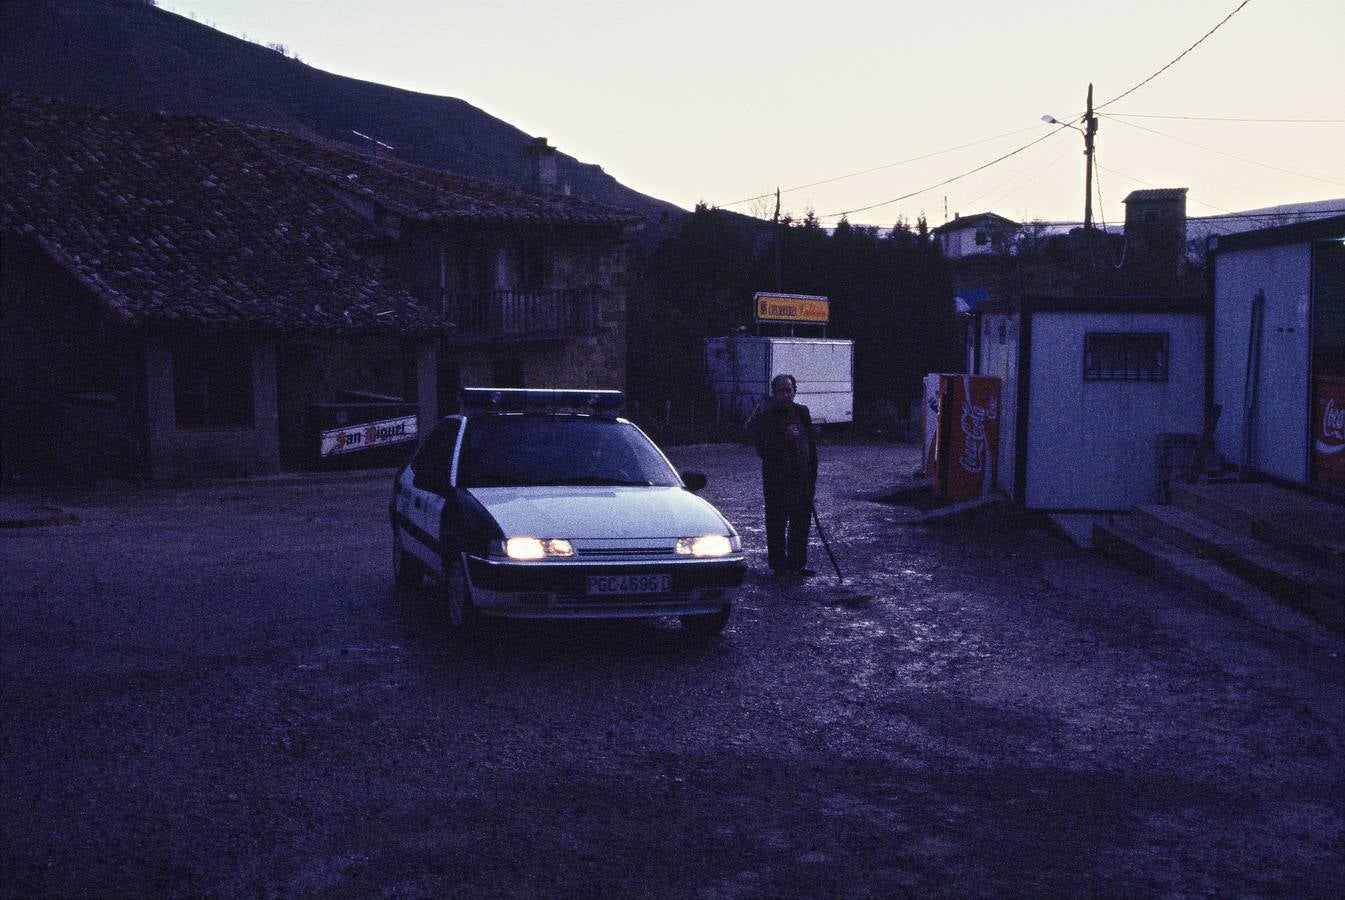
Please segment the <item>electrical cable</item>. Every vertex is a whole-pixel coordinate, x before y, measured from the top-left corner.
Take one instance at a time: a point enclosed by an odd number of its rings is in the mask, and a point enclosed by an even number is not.
[[[1213,117],[1209,116],[1177,115],[1144,114],[1110,112],[1107,116],[1117,118],[1139,118],[1242,123],[1279,124],[1312,124],[1316,125],[1331,124],[1345,124],[1345,119],[1316,119],[1280,118]]]
[[[1129,127],[1144,131],[1192,146],[1209,152],[1273,170],[1279,172],[1339,186],[1345,186],[1345,181],[1339,181],[1329,178],[1287,169],[1209,147],[1135,123],[1113,118],[1107,113],[1104,117]]]
[[[1121,94],[1094,108],[1095,113],[1129,95],[1153,80],[1175,64],[1192,51],[1218,30],[1251,1],[1243,0],[1240,4],[1204,35],[1193,44],[1168,63],[1148,77]]]
[[[864,170],[779,190],[782,194],[827,184],[931,158],[948,153],[986,143],[1006,137],[1034,130],[1039,126],[1033,125],[964,144],[899,161],[874,167]],[[731,207],[773,196],[777,192],[772,191],[724,204],[721,208]]]
[[[1189,216],[1188,222],[1208,222],[1212,220],[1228,221],[1249,220],[1273,220],[1308,216],[1313,219],[1345,214],[1345,207],[1338,209],[1330,209],[1294,210],[1270,213],[1230,213],[1202,216]],[[1051,227],[1068,227],[1081,226],[1083,222],[1076,220],[1032,220],[1029,224]],[[1217,207],[1194,198],[1187,198],[1203,206]],[[1104,171],[1120,175],[1124,174],[1102,167]]]
[[[1017,154],[1052,136],[1057,131],[1053,131],[982,165],[963,173],[910,193],[888,200],[866,206],[845,211],[818,216],[819,219],[844,217],[856,212],[862,212],[888,205],[907,199],[954,182],[988,168]],[[1061,122],[1058,129],[1070,127]]]
[[[1189,221],[1198,221],[1208,223],[1212,220],[1247,221],[1254,221],[1271,226],[1279,223],[1275,220],[1301,217],[1304,213],[1295,211],[1276,213],[1261,213],[1233,212],[1187,194],[1187,199],[1191,202],[1219,211],[1221,215],[1190,217]],[[1156,185],[1120,171],[1099,166],[1099,168],[1150,188],[1157,188]],[[1345,212],[1345,208],[1339,210],[1314,210],[1309,214],[1315,218]],[[1211,228],[1219,229],[1217,225],[1210,224]],[[1047,223],[1061,225],[1070,223]],[[1232,233],[1225,231],[1221,233]]]
[[[964,208],[972,208],[984,198],[994,193],[1023,174],[1041,162],[1041,158],[1039,157],[1020,169],[1008,178],[1000,182],[981,194],[963,204]],[[1074,146],[1071,142],[1047,161],[1046,165],[1017,187],[1004,196],[1010,196],[1034,181],[1046,171],[1050,170],[1064,155],[1072,150]]]
[[[1105,218],[1105,210],[1100,175],[1100,166],[1096,152],[1092,156],[1093,178],[1096,189],[1098,204],[1098,211],[1103,233],[1107,234],[1107,226]],[[1113,264],[1113,268],[1120,271],[1128,253],[1128,237],[1123,229],[1122,245],[1120,258]]]
[[[864,170],[772,192],[765,193],[723,204],[723,208],[735,206],[766,198],[778,193],[788,193],[835,182],[918,161],[984,143],[1014,134],[1029,130],[1025,128],[951,148]],[[1155,72],[1129,89],[1094,108],[1095,113],[1133,93],[1156,78],[1198,47],[1246,6],[1252,0],[1242,0],[1242,2],[1195,42]],[[856,212],[862,212],[898,202],[956,181],[987,168],[1028,148],[1044,138],[1040,138],[1005,155],[967,172],[912,193],[871,205],[846,211],[819,216],[819,218],[840,218]],[[1276,170],[1310,178],[1317,177],[1280,169]],[[1241,160],[1259,165],[1267,165],[1246,159]],[[1325,123],[1335,123],[1340,120],[1320,120]],[[1316,178],[1329,183],[1339,184],[1340,182]],[[1067,123],[1062,122],[1060,127],[1069,127]],[[1133,117],[1140,117],[1140,114],[1127,114]],[[1200,147],[1218,153],[1210,148]],[[1134,124],[1122,122],[1122,124]]]

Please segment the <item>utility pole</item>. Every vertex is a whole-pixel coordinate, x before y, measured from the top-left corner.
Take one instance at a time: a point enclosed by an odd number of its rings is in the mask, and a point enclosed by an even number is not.
[[[1091,186],[1092,182],[1094,147],[1094,137],[1098,128],[1098,122],[1093,110],[1093,86],[1091,82],[1088,87],[1087,98],[1087,109],[1084,122],[1086,126],[1084,130],[1086,165],[1085,198],[1085,211],[1084,226],[1086,235],[1091,231],[1092,223]]]
[[[773,217],[774,235],[775,288],[777,292],[782,291],[781,244],[780,211],[780,190],[777,186],[775,201],[775,208]]]

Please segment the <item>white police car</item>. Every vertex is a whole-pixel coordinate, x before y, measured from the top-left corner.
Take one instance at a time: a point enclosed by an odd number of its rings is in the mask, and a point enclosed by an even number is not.
[[[747,569],[736,529],[709,503],[693,494],[706,484],[703,473],[677,473],[664,455],[638,427],[616,414],[624,402],[623,392],[470,388],[463,391],[464,414],[448,416],[432,430],[397,477],[391,507],[393,572],[398,587],[415,587],[426,574],[442,584],[453,629],[469,631],[482,615],[537,619],[652,617],[677,616],[689,631],[718,634],[728,620],[734,593]]]

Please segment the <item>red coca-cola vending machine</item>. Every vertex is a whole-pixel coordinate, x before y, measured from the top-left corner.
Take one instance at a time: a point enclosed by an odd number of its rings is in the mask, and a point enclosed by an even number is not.
[[[1314,377],[1312,479],[1315,483],[1337,487],[1345,486],[1345,377],[1318,376]]]
[[[933,424],[926,418],[925,427],[926,442],[925,455],[926,471],[932,476],[934,494],[950,501],[962,501],[989,494],[997,488],[995,467],[998,455],[1000,397],[1000,381],[999,377],[961,374],[926,375],[924,416],[934,416]]]

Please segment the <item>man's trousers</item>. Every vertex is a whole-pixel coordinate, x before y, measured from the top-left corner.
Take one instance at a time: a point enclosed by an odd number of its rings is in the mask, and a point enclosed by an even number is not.
[[[811,498],[795,484],[789,484],[782,487],[767,483],[764,490],[765,502],[765,519],[769,565],[774,572],[801,571],[806,567],[807,550],[811,511]]]

